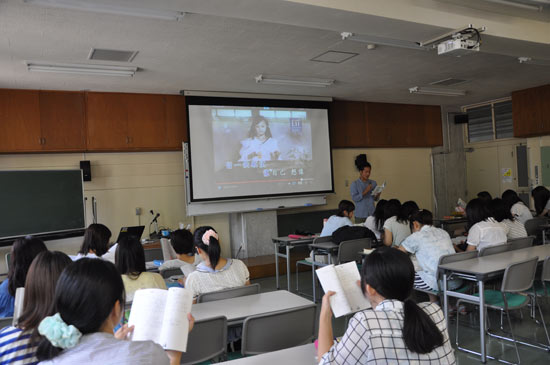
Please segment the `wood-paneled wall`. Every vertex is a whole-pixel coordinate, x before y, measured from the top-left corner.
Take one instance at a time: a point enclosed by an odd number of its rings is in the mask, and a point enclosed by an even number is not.
[[[529,137],[540,136],[550,134],[550,85],[544,85],[538,87],[515,91],[512,94],[512,103],[514,127],[514,137]]]

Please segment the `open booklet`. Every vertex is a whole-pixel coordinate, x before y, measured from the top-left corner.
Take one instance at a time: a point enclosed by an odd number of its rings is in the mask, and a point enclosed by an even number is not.
[[[136,341],[151,340],[157,343],[167,350],[173,350],[185,352],[187,347],[189,323],[187,316],[191,311],[193,296],[191,291],[181,288],[174,287],[167,290],[159,289],[145,289],[137,290],[134,296],[128,322],[128,326],[135,325],[131,340]]]
[[[337,266],[329,265],[316,270],[317,275],[324,291],[333,291],[336,293],[330,299],[332,310],[336,318],[348,314],[361,310],[371,308],[371,304],[363,294],[357,282],[361,278],[355,262],[349,262]]]
[[[372,190],[372,195],[376,195],[381,193],[385,189],[386,183],[386,181],[383,181],[385,182],[381,185],[377,185],[373,191]]]

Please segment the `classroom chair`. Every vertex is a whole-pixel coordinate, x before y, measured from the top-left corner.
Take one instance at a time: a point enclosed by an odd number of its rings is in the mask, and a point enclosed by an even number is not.
[[[520,359],[517,343],[521,342],[516,340],[510,318],[509,312],[512,310],[517,310],[527,306],[530,302],[530,296],[522,293],[531,288],[533,284],[538,262],[538,257],[534,257],[527,260],[510,264],[505,270],[500,290],[484,290],[485,300],[485,308],[498,310],[501,311],[501,318],[505,311],[510,329],[511,338],[506,337],[494,334],[488,331],[490,336],[506,340],[513,341],[517,358],[519,365]],[[461,347],[459,343],[459,328],[457,320],[456,335],[456,344],[458,349],[479,355],[480,354],[472,350]],[[548,339],[548,334],[540,306],[536,304],[539,310],[546,335]],[[459,299],[457,306],[463,301],[470,302],[464,299]],[[479,294],[473,294],[478,296]]]
[[[316,309],[316,305],[312,304],[307,306],[299,308],[274,312],[266,314],[248,317],[243,323],[242,342],[241,353],[245,356],[280,350],[308,343],[312,341],[315,335]]]
[[[536,304],[537,298],[544,298],[548,301],[550,290],[550,255],[544,260],[540,278],[536,279],[533,287],[533,291],[528,293],[532,296],[533,303]],[[535,306],[532,306],[531,313],[531,317],[535,319]]]
[[[169,278],[172,276],[182,276],[183,274],[183,273],[180,268],[172,268],[168,269],[160,270],[160,272],[161,276],[165,279]]]
[[[227,344],[227,320],[225,316],[219,316],[211,318],[196,321],[192,330],[189,334],[186,352],[182,353],[181,364],[196,364],[220,357],[225,360]]]
[[[482,249],[478,251],[478,257],[481,257],[496,254],[505,252],[510,251],[510,250],[512,246],[510,243],[502,243],[504,244],[500,244],[489,246],[483,247]]]
[[[516,250],[525,248],[532,247],[534,239],[537,237],[533,236],[528,236],[526,237],[517,238],[513,239],[509,239],[508,242],[511,246],[510,250]]]
[[[11,258],[11,252],[9,252],[5,254],[6,268],[9,273]]]
[[[543,217],[535,217],[535,218],[527,220],[524,225],[528,236],[536,236],[535,240],[534,245],[542,244],[543,239],[542,238],[542,229],[540,226],[544,225],[548,223],[548,219]]]
[[[246,296],[248,295],[259,294],[261,287],[259,283],[249,285],[226,289],[218,291],[200,294],[197,299],[197,303],[201,303],[214,301],[232,298]]]
[[[305,259],[303,260],[298,260],[296,263],[296,286],[298,294],[304,296],[310,296],[309,294],[301,293],[299,290],[299,271],[298,269],[299,265],[311,266],[312,270],[312,281],[315,286],[315,265],[320,267],[326,264],[325,263],[317,262],[316,263],[314,255],[311,261]],[[322,237],[318,237],[314,239],[313,244],[329,242],[332,242],[332,236],[324,236]],[[316,302],[315,291],[313,289],[313,301]]]

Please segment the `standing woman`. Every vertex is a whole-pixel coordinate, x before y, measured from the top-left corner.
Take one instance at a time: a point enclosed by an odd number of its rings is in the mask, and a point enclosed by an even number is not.
[[[535,204],[535,208],[537,216],[547,216],[550,209],[550,191],[543,186],[538,186],[532,190],[531,194],[533,198]]]
[[[373,215],[375,209],[374,202],[379,199],[379,194],[375,196],[371,192],[376,188],[377,184],[376,181],[369,179],[371,172],[371,165],[360,155],[355,158],[355,164],[359,172],[359,178],[352,183],[350,189],[351,196],[356,206],[355,215],[355,223],[364,223],[367,217]]]

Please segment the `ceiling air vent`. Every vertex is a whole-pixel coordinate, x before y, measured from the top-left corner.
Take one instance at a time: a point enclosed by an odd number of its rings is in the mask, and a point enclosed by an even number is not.
[[[93,60],[107,61],[124,62],[132,62],[135,56],[137,55],[138,51],[111,50],[109,49],[100,49],[92,48],[88,57],[88,59]]]
[[[311,61],[331,63],[335,63],[337,64],[342,63],[345,61],[349,60],[349,59],[358,55],[358,53],[345,52],[339,51],[327,51],[311,59]]]
[[[468,80],[453,78],[449,78],[445,79],[437,81],[430,83],[430,85],[443,86],[452,86],[464,83],[464,82],[468,81]]]

